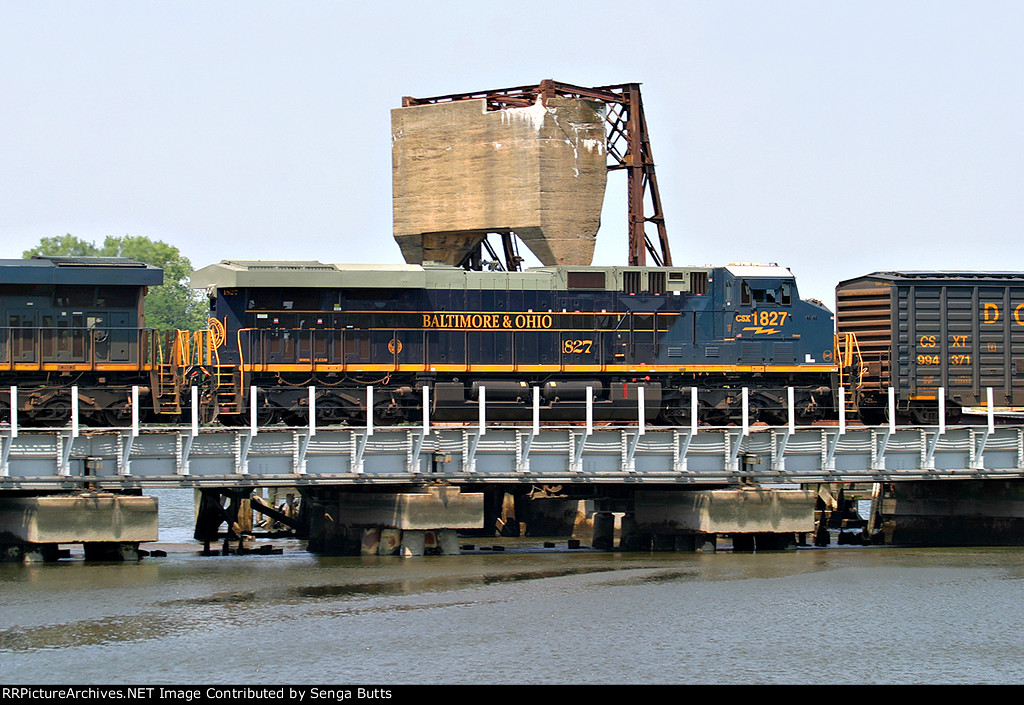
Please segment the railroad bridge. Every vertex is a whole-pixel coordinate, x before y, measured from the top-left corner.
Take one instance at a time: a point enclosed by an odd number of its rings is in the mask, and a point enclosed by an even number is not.
[[[325,551],[358,551],[368,532],[397,531],[414,547],[419,540],[453,549],[455,531],[492,531],[524,516],[523,503],[532,505],[527,525],[549,528],[587,502],[594,546],[611,547],[610,522],[617,513],[622,546],[638,535],[642,546],[662,545],[691,550],[713,548],[715,535],[730,535],[742,545],[770,547],[826,528],[821,518],[842,513],[842,495],[873,498],[868,534],[889,528],[888,539],[903,543],[1019,543],[1024,515],[1024,426],[998,424],[991,404],[978,424],[913,426],[847,424],[842,413],[836,425],[823,426],[765,425],[660,427],[646,424],[640,399],[636,424],[595,426],[590,408],[579,424],[543,425],[535,402],[532,423],[489,425],[484,401],[476,425],[432,424],[427,411],[419,425],[375,427],[371,417],[363,427],[258,427],[255,412],[247,428],[202,427],[194,416],[190,425],[95,428],[80,427],[75,412],[67,429],[19,428],[15,414],[0,435],[0,528],[10,554],[23,555],[25,546],[79,542],[110,547],[156,540],[156,502],[144,495],[148,488],[188,487],[197,489],[197,539],[242,538],[253,529],[242,516],[252,510],[310,540],[310,546]],[[301,497],[304,515],[251,495],[256,490]],[[430,409],[428,388],[424,390],[424,409]]]

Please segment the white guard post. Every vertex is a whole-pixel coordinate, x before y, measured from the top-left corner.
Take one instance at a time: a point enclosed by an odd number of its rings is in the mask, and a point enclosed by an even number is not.
[[[414,442],[410,465],[408,469],[410,473],[416,474],[420,474],[420,456],[425,439],[430,431],[429,402],[429,386],[424,384],[422,401],[423,411],[423,423],[421,432]]]
[[[12,444],[18,433],[17,424],[17,386],[10,386],[10,428],[8,440],[2,444],[2,450],[0,450],[0,477],[5,477],[9,475],[9,456]]]
[[[779,471],[785,471],[785,453],[789,438],[795,433],[795,396],[793,387],[787,387],[787,406],[788,414],[786,430],[778,446],[775,460],[773,462],[773,469]]]
[[[593,424],[593,388],[589,386],[586,389],[586,435],[589,436],[593,434],[594,425]]]
[[[888,408],[889,422],[887,430],[882,437],[872,462],[872,470],[885,470],[885,454],[887,446],[891,436],[895,433],[896,423],[895,389],[892,387],[888,387]]]
[[[139,388],[137,385],[132,387],[132,436],[136,438],[139,434],[140,428],[139,401]]]
[[[478,400],[479,408],[478,431],[481,436],[486,433],[486,390],[485,386],[479,386],[479,396]]]
[[[989,437],[995,430],[994,417],[993,389],[989,386],[986,390],[987,418],[987,425],[986,429],[982,434],[971,462],[972,469],[984,469],[984,460],[983,453]]]
[[[793,387],[788,387],[787,391],[788,428],[790,434],[795,433],[795,395]]]
[[[68,476],[70,473],[70,456],[74,441],[78,436],[78,388],[76,385],[71,387],[71,425],[70,432],[65,438],[64,434],[60,434],[61,442],[61,459],[58,476]]]
[[[298,440],[298,452],[296,460],[296,474],[302,475],[306,474],[306,456],[311,440],[316,434],[316,410],[315,403],[316,389],[314,385],[308,386],[308,396],[307,400],[308,412],[308,432]]]
[[[540,388],[535,386],[533,389],[533,418],[532,431],[533,435],[539,434],[540,428]]]
[[[71,434],[72,438],[77,438],[79,435],[79,413],[78,386],[74,384],[71,388]]]
[[[373,386],[369,384],[366,388],[366,430],[356,446],[356,455],[352,465],[352,472],[356,474],[360,474],[364,472],[363,458],[369,437],[373,435],[374,431],[373,412],[374,405],[373,396]]]
[[[690,427],[691,433],[696,434],[698,427],[698,389],[695,387],[691,387],[691,422]]]
[[[945,391],[943,387],[939,387],[937,392],[938,406],[938,427],[927,449],[923,467],[930,469],[934,469],[934,453],[937,447],[938,440],[945,432]]]
[[[308,388],[309,430],[309,436],[311,437],[316,435],[316,413],[315,402],[316,390],[315,386],[311,386]]]
[[[840,438],[846,433],[845,398],[845,388],[839,387],[838,392],[839,429],[829,446],[823,469],[827,471],[835,471],[835,461],[834,457]]]
[[[582,457],[587,437],[593,434],[593,388],[589,386],[586,389],[586,421],[585,432],[576,440],[575,434],[571,434],[578,444],[575,450],[574,460],[570,469],[574,472],[579,472],[582,467]]]
[[[749,391],[747,387],[742,387],[742,436],[749,436],[749,420],[748,416],[749,412]]]
[[[638,388],[638,435],[644,435],[645,433],[646,420],[645,415],[645,387],[641,384]]]
[[[540,427],[540,388],[534,385],[533,390],[533,419],[530,433],[526,439],[525,447],[519,460],[517,467],[517,471],[521,473],[526,473],[530,472],[530,453],[534,437],[539,433]]]
[[[690,425],[688,430],[684,435],[677,431],[674,434],[674,441],[676,449],[674,463],[674,471],[680,473],[685,473],[688,471],[687,464],[687,457],[688,449],[694,436],[696,435],[698,426],[698,419],[697,415],[698,405],[698,389],[695,387],[691,387],[690,398]]]
[[[430,401],[429,386],[424,385],[423,390],[423,435],[430,433],[430,414],[429,416]]]
[[[624,469],[628,472],[636,472],[635,463],[635,452],[638,446],[639,440],[645,433],[644,385],[639,385],[637,389],[638,395],[638,421],[636,434],[633,436],[628,448]]]
[[[240,443],[241,445],[237,459],[237,472],[240,474],[248,474],[247,456],[253,440],[258,433],[257,400],[257,387],[254,385],[250,385],[250,425],[249,434],[240,437]]]
[[[372,384],[366,387],[366,411],[367,415],[366,424],[366,435],[369,436],[373,435],[374,429],[373,411],[374,407],[374,397]]]
[[[16,438],[18,434],[18,411],[17,386],[11,386],[10,391],[10,409],[11,439]]]
[[[131,430],[128,434],[124,434],[119,470],[119,475],[130,475],[131,451],[134,439],[139,436],[139,416],[138,407],[139,391],[138,386],[133,385],[131,394],[132,424]]]
[[[176,471],[178,475],[190,475],[190,463],[189,459],[194,440],[199,433],[198,387],[192,386],[190,391],[191,393],[191,426],[189,434],[183,434],[180,439],[181,445],[181,451]]]
[[[938,415],[939,433],[940,435],[945,433],[945,397],[944,388],[940,387],[938,391]]]
[[[480,386],[478,394],[478,425],[476,433],[470,438],[467,453],[467,457],[465,465],[467,472],[472,473],[476,472],[476,453],[480,439],[486,433],[486,390],[485,386]]]
[[[257,422],[257,387],[254,385],[250,387],[250,435],[253,436],[257,435],[258,431]]]
[[[889,387],[888,392],[889,427],[890,433],[895,433],[896,427],[896,412],[895,391],[895,387]]]

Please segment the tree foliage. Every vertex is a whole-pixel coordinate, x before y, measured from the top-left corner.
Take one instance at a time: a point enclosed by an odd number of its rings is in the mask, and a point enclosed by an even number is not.
[[[149,290],[145,303],[146,327],[164,329],[198,330],[205,327],[207,314],[205,297],[189,288],[188,279],[193,270],[190,261],[175,247],[161,241],[153,241],[144,236],[107,237],[101,247],[67,234],[62,236],[42,238],[38,246],[23,252],[23,258],[29,258],[35,255],[124,257],[162,268],[164,275],[164,284]]]

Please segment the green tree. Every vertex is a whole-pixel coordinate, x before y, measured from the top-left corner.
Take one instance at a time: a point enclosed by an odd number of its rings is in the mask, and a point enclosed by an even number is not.
[[[41,238],[38,246],[22,253],[24,258],[40,255],[65,256],[91,256],[124,257],[162,268],[164,275],[164,283],[148,292],[145,303],[146,325],[151,328],[165,329],[197,330],[206,327],[207,311],[205,297],[189,288],[188,278],[193,270],[191,263],[177,248],[161,241],[153,241],[144,236],[107,237],[101,247],[67,234],[63,236]]]

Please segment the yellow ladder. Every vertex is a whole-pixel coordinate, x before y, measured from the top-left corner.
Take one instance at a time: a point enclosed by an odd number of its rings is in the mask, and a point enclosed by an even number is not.
[[[163,415],[175,415],[181,413],[180,392],[183,381],[184,363],[190,357],[190,343],[188,331],[166,331],[164,344],[158,348],[160,356],[154,381],[154,396],[157,413]]]
[[[835,353],[838,364],[838,378],[839,386],[849,391],[852,384],[852,389],[858,389],[863,385],[862,381],[866,371],[857,339],[855,333],[846,333],[841,336],[835,334]],[[848,393],[845,398],[845,405],[848,411],[856,411],[856,394]]]

